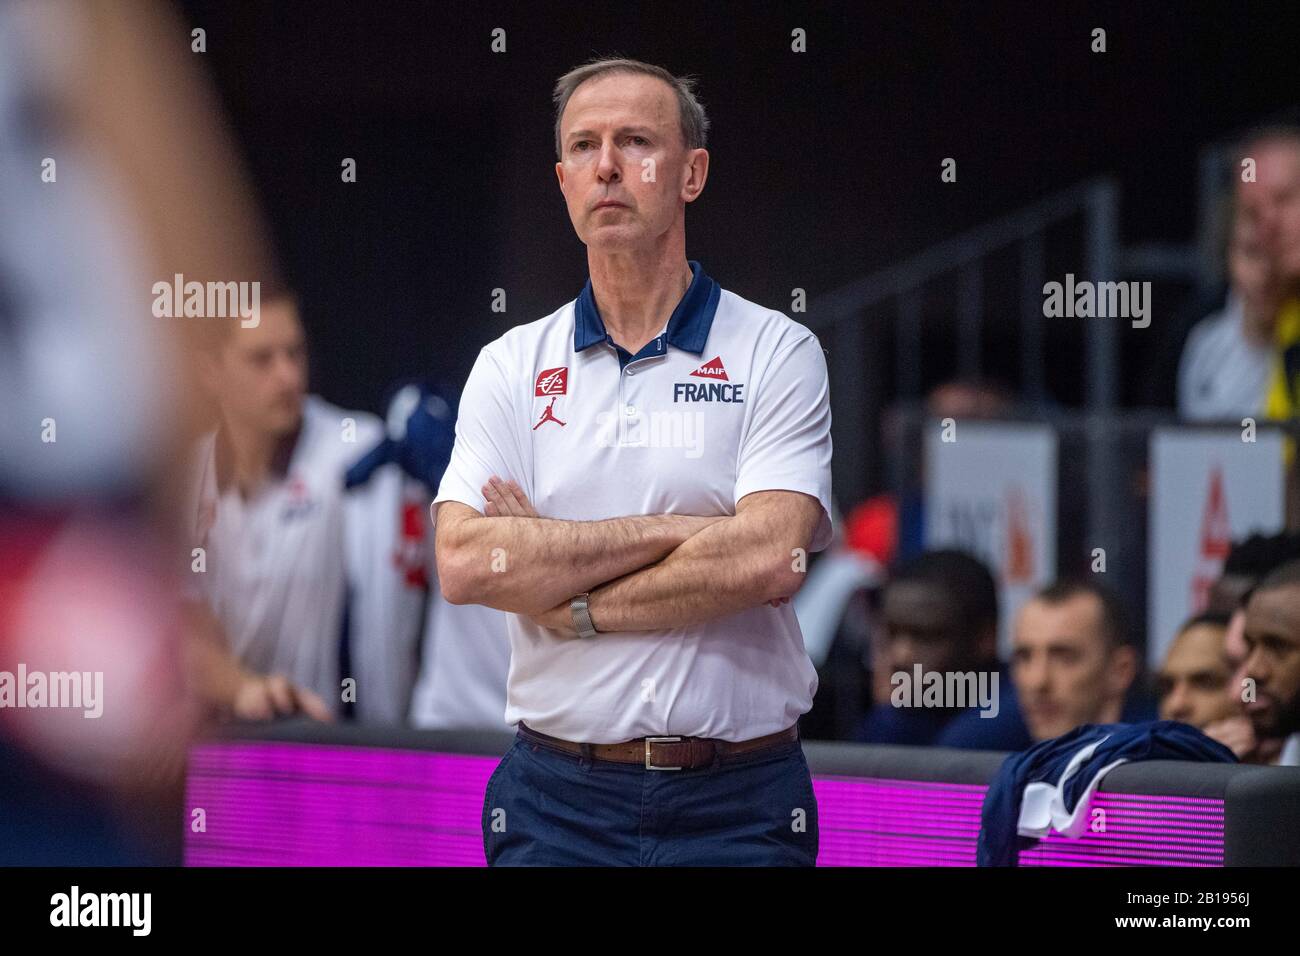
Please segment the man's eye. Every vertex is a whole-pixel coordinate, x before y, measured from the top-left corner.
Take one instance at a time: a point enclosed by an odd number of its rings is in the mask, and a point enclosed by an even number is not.
[[[648,141],[644,137],[638,136],[633,136],[632,139],[637,145],[648,145]]]
[[[586,141],[580,141],[575,143],[573,147],[574,150],[579,150],[580,147],[585,146],[590,144]]]

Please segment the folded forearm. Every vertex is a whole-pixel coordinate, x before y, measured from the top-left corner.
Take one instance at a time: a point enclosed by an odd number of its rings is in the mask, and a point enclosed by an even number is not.
[[[583,521],[520,517],[475,517],[460,521],[449,540],[439,539],[439,571],[444,583],[444,593],[452,603],[475,603],[518,613],[535,613],[657,561],[717,519],[666,514]]]
[[[778,597],[788,597],[798,587],[802,576],[790,570],[792,559],[780,536],[770,534],[763,528],[732,518],[704,530],[685,542],[661,562],[636,571],[591,592],[590,615],[598,632],[656,630],[693,625],[752,608]]]

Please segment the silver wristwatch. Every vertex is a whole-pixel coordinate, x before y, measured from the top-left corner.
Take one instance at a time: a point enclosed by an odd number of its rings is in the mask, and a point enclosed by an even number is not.
[[[598,633],[594,627],[589,609],[589,593],[583,593],[574,598],[571,603],[571,613],[574,628],[580,638],[594,638]]]

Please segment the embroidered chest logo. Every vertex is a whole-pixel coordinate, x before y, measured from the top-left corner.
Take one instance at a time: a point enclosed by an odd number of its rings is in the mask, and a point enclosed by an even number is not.
[[[281,514],[281,522],[288,522],[301,519],[313,513],[317,507],[317,502],[313,500],[306,482],[299,475],[292,475],[289,480],[287,488],[286,499]]]
[[[550,397],[550,401],[544,409],[540,418],[533,427],[534,431],[547,422],[553,422],[562,427],[567,424],[555,415],[554,406],[558,397],[567,394],[567,367],[558,367],[544,370],[538,374],[535,384],[535,397]]]
[[[720,356],[717,356],[689,374],[693,377],[706,379],[708,383],[674,383],[673,402],[723,402],[743,404],[744,383],[729,383],[729,378]]]
[[[690,373],[692,377],[697,377],[720,381],[728,381],[728,377],[720,356],[717,356],[703,365],[694,372]]]
[[[541,425],[547,422],[554,422],[562,427],[566,426],[566,422],[559,420],[554,414],[553,408],[556,400],[554,396],[544,409],[541,417],[537,423],[533,426],[533,430],[537,430]]]
[[[538,374],[535,385],[535,396],[542,397],[563,395],[567,394],[567,367],[558,367],[544,370]]]

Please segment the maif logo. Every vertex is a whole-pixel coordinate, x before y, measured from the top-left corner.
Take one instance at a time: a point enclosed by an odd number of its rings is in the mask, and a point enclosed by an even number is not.
[[[723,381],[729,380],[720,356],[717,356],[690,374],[691,376]]]

